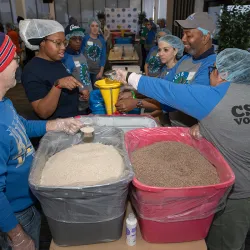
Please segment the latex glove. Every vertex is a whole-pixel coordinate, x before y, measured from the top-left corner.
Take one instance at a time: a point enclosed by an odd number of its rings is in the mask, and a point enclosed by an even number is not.
[[[13,250],[35,250],[35,246],[34,242],[24,231],[21,227],[22,226],[16,226],[18,227],[14,230],[16,231],[14,236],[12,236],[11,241],[11,245]]]
[[[82,85],[78,80],[71,76],[66,77],[62,78],[56,81],[58,81],[58,86],[61,88],[65,88],[71,90],[72,90],[77,87],[82,87]]]
[[[136,108],[137,106],[137,99],[123,99],[125,100],[121,100],[117,102],[115,106],[116,106],[117,110],[122,113],[124,112],[128,112]]]
[[[46,129],[47,131],[64,132],[68,134],[73,135],[75,134],[84,126],[79,120],[72,117],[73,118],[58,119],[50,121],[47,122]]]
[[[117,73],[114,75],[114,80],[115,80],[124,84],[127,84],[126,79],[127,74],[128,72],[124,70],[118,69],[114,71]]]
[[[126,92],[121,92],[119,95],[118,100],[130,99],[133,98],[131,91],[124,91]]]
[[[89,90],[85,90],[87,89],[79,91],[81,100],[88,101],[89,99]]]
[[[202,137],[201,132],[200,134],[199,124],[197,124],[191,127],[189,132],[192,137],[197,140],[200,140]]]

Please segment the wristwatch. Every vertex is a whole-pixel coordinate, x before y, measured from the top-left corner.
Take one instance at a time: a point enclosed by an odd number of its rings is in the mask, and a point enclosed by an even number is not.
[[[142,100],[138,99],[136,106],[138,108],[143,108],[143,105]]]
[[[54,84],[54,88],[55,87],[59,89],[63,89],[59,86],[59,80],[56,80]]]

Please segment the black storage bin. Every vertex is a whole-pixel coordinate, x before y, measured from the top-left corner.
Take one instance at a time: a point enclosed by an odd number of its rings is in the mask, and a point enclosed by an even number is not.
[[[121,129],[113,127],[96,127],[94,142],[99,142],[108,145],[114,145],[124,159],[125,170],[123,175],[120,180],[93,186],[59,187],[49,187],[40,185],[40,179],[43,168],[49,157],[62,150],[76,144],[83,143],[80,134],[73,136],[67,135],[63,133],[47,133],[41,141],[38,150],[34,159],[29,179],[30,188],[41,204],[43,211],[47,218],[54,242],[60,246],[70,246],[92,244],[102,242],[107,242],[117,240],[122,236],[123,220],[125,210],[129,184],[134,176],[133,171],[128,159],[124,144],[124,134]]]

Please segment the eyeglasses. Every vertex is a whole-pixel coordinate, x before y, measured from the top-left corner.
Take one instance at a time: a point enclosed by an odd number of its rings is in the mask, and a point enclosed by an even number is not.
[[[14,61],[15,59],[18,65],[20,62],[20,56],[17,56],[13,58]]]
[[[79,36],[74,36],[70,38],[72,39],[70,40],[76,41],[80,41],[80,43],[83,39],[83,37]]]
[[[63,41],[58,41],[46,38],[45,37],[45,41],[49,41],[55,44],[57,48],[61,48],[62,44],[64,47],[67,47],[69,43],[67,40],[65,40],[62,42]]]

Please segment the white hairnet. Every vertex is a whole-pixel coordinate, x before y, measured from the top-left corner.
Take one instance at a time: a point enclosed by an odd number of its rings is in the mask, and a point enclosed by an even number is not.
[[[250,83],[250,54],[248,51],[235,48],[228,48],[219,53],[216,59],[216,66],[221,77],[221,78],[233,83]]]
[[[101,28],[101,24],[99,20],[97,18],[93,17],[89,19],[88,24],[90,28],[90,25],[94,22],[96,22],[98,24],[99,28]]]
[[[56,21],[52,20],[34,19],[26,19],[20,21],[19,26],[20,36],[24,42],[26,46],[27,47],[32,50],[37,50],[39,49],[39,45],[43,39],[47,36],[54,34],[58,32],[64,32],[64,29],[62,25]]]
[[[184,49],[184,45],[182,41],[179,37],[171,35],[167,35],[162,37],[159,39],[159,42],[165,42],[169,44],[171,46],[176,49],[178,49],[177,56],[178,59],[182,57],[183,55]]]

